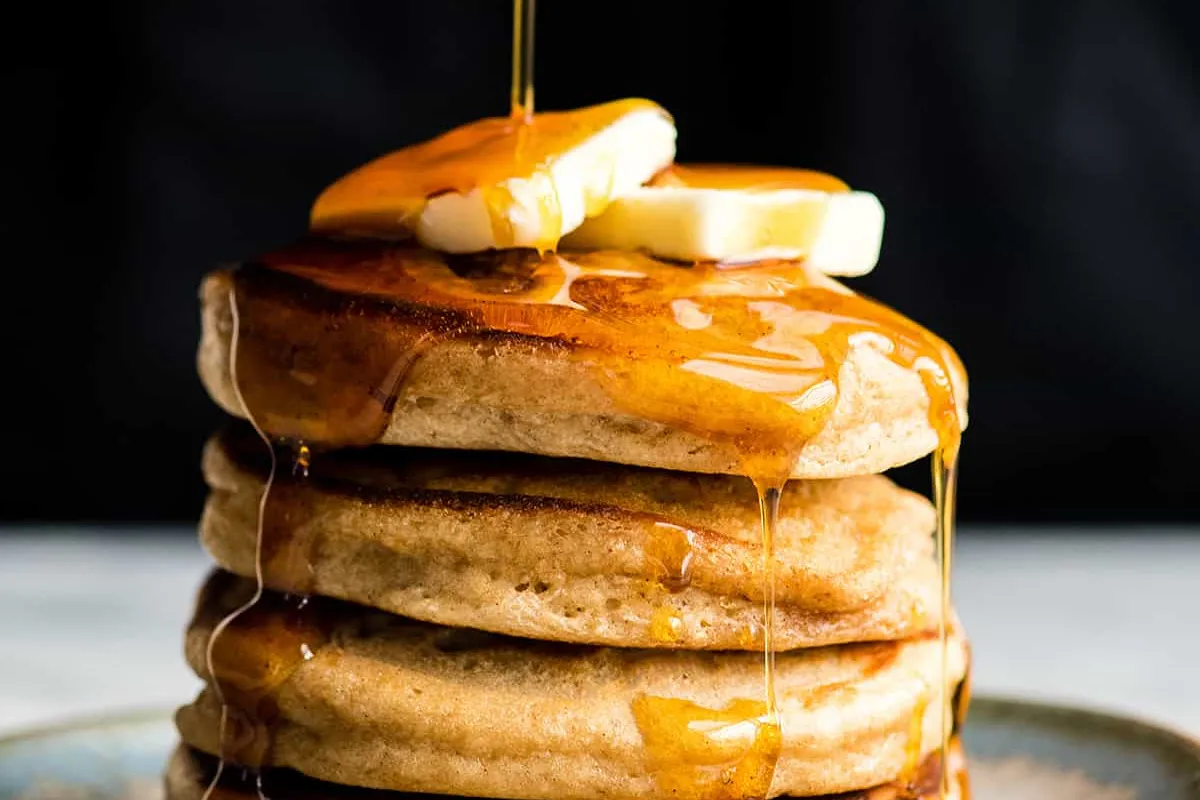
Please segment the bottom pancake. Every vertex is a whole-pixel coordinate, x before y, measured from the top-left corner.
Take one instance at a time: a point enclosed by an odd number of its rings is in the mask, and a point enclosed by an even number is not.
[[[760,736],[779,735],[763,722],[762,654],[743,652],[674,652],[553,644],[427,624],[318,597],[300,608],[271,593],[218,639],[213,652],[228,703],[225,753],[243,765],[291,768],[321,780],[380,789],[533,800],[595,800],[614,797],[652,798],[701,781],[717,792],[732,774],[741,785],[770,774]],[[757,794],[807,796],[861,790],[911,774],[941,742],[942,648],[935,635],[896,642],[843,645],[777,654],[776,687],[782,738],[773,782]],[[221,751],[222,704],[205,665],[205,649],[216,623],[253,593],[253,583],[217,572],[205,591],[188,634],[188,662],[210,685],[194,703],[181,709],[176,719],[185,743],[214,755]],[[947,652],[950,683],[958,686],[966,671],[965,641],[955,630]]]
[[[230,765],[220,771],[220,778],[206,800],[260,800],[264,797],[274,800],[446,800],[447,795],[424,795],[349,787],[308,778],[292,770],[268,769],[259,773]],[[181,745],[173,752],[165,774],[165,800],[203,800],[219,769],[216,758]],[[862,791],[822,796],[828,800],[943,800],[940,791],[943,763],[939,753],[925,758],[910,782],[882,784]],[[951,741],[948,763],[951,772],[950,791],[945,800],[968,800],[966,761],[959,739]]]

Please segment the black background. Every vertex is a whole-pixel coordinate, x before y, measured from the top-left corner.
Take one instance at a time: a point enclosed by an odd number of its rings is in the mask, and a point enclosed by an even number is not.
[[[1200,4],[947,0],[713,3],[540,0],[537,27],[537,99],[539,108],[566,108],[632,95],[651,97],[675,114],[681,160],[775,163],[824,169],[879,195],[888,212],[883,259],[874,274],[854,284],[938,331],[957,347],[972,375],[972,420],[964,450],[961,516],[964,520],[1200,520],[1195,461],[1200,450],[1200,269],[1200,54]],[[309,204],[323,185],[365,160],[473,118],[507,111],[511,9],[506,0],[346,2],[205,0],[24,8],[29,18],[5,26],[6,122],[2,397],[5,405],[0,516],[7,519],[184,520],[195,517],[203,497],[197,467],[202,440],[220,417],[194,378],[198,279],[211,265],[280,245],[304,230]],[[914,466],[902,478],[923,486],[925,473]]]

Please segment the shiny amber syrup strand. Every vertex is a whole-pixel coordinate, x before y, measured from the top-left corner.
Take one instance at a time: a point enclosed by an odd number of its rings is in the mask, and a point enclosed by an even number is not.
[[[512,118],[527,123],[532,122],[534,110],[534,95],[533,80],[535,0],[514,0],[512,65],[510,102]]]
[[[918,364],[929,400],[929,423],[937,435],[937,446],[931,459],[932,479],[936,518],[936,546],[940,576],[940,616],[939,631],[941,663],[940,748],[945,763],[950,751],[950,741],[954,728],[953,688],[949,667],[950,630],[952,609],[951,588],[955,532],[958,462],[962,436],[962,424],[956,391],[945,363],[924,361]],[[943,768],[940,791],[942,798],[950,796],[952,777],[950,768]],[[958,711],[965,715],[965,708]]]
[[[241,342],[239,304],[236,292],[231,292],[230,305],[233,326],[229,357],[232,382],[245,416],[270,452],[270,466],[257,509],[254,592],[212,627],[205,653],[206,672],[221,706],[218,736],[218,767],[203,796],[205,800],[217,789],[227,762],[255,770],[258,794],[263,795],[261,768],[270,764],[276,726],[280,717],[278,693],[299,667],[316,656],[328,640],[328,623],[316,600],[309,597],[312,587],[313,542],[306,522],[305,503],[309,495],[304,489],[312,464],[312,450],[304,442],[275,442],[258,422],[258,416],[243,396],[238,368]],[[275,575],[285,585],[296,587],[300,595],[278,595],[266,592],[265,574]],[[290,477],[279,474],[277,444],[291,452],[293,459]],[[286,492],[288,496],[276,505],[270,502]]]
[[[280,693],[292,676],[304,663],[315,658],[329,639],[330,619],[320,599],[285,595],[264,591],[256,585],[248,597],[243,594],[231,613],[224,615],[211,633],[207,655],[207,677],[223,707],[218,740],[221,759],[243,767],[257,769],[271,764],[275,729],[281,718]],[[205,593],[209,596],[241,588],[240,579],[218,571],[210,581]],[[210,607],[228,608],[230,604],[218,597],[211,600]]]
[[[953,691],[949,668],[949,634],[951,607],[951,581],[954,539],[957,473],[956,453],[958,444],[957,440],[948,446],[940,445],[934,455],[932,464],[935,503],[937,515],[937,545],[941,584],[940,588],[941,618],[939,629],[941,648],[942,699],[941,730],[941,749],[943,754],[947,754],[954,725],[951,698]],[[949,770],[943,770],[942,797],[948,796],[951,790],[951,776]]]

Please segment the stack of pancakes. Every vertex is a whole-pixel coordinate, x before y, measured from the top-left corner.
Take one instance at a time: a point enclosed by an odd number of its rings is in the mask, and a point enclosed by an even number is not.
[[[672,384],[681,408],[702,409],[709,384],[690,384],[672,355],[644,349],[630,357],[646,369],[624,377],[625,395],[597,389],[599,353],[581,362],[575,317],[601,303],[609,276],[575,277],[575,304],[539,307],[551,317],[523,317],[508,280],[527,298],[560,256],[491,254],[462,262],[403,246],[309,242],[236,269],[217,271],[204,282],[200,373],[213,399],[236,418],[208,444],[202,466],[211,491],[201,526],[202,542],[219,566],[202,592],[186,641],[188,662],[208,686],[176,716],[183,742],[168,770],[170,797],[379,797],[397,792],[540,800],[652,797],[850,796],[875,798],[939,796],[943,771],[963,771],[956,743],[942,754],[945,703],[965,710],[966,645],[953,619],[943,620],[932,505],[876,473],[931,452],[937,441],[926,386],[869,337],[853,338],[834,357],[838,400],[815,434],[792,454],[791,479],[782,490],[771,561],[765,561],[759,498],[723,441],[658,415],[632,415],[638,398]],[[426,276],[431,260],[510,311],[437,336],[454,306],[399,287],[392,270]],[[764,700],[765,569],[773,570],[774,710]],[[752,394],[711,394],[722,419],[761,419]],[[668,292],[678,265],[632,254],[627,260]],[[383,350],[393,380],[368,375]],[[556,331],[512,330],[515,317]],[[371,400],[351,394],[361,380],[372,384]],[[631,313],[622,324],[650,324]]]
[[[219,567],[202,591],[186,640],[187,659],[206,687],[176,718],[183,741],[167,772],[171,798],[432,795],[529,800],[737,800],[788,797],[957,797],[964,766],[951,728],[966,706],[967,647],[951,611],[932,536],[952,519],[952,479],[938,497],[943,513],[881,474],[935,451],[934,465],[952,466],[965,413],[965,376],[953,350],[930,332],[831,279],[873,266],[883,219],[878,201],[828,176],[801,170],[673,164],[675,126],[661,106],[636,98],[570,112],[481,120],[374,161],[337,182],[315,204],[310,238],[205,279],[199,373],[212,399],[234,418],[207,446],[202,467],[210,490],[200,537]]]

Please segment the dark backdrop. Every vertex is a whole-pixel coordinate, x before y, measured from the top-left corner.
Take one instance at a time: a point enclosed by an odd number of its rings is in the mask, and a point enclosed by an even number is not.
[[[677,117],[680,159],[767,162],[825,169],[879,195],[888,211],[883,258],[875,274],[855,284],[940,332],[958,347],[972,375],[972,421],[963,458],[963,519],[1200,519],[1194,462],[1200,449],[1200,338],[1197,334],[1200,181],[1199,4],[1029,0],[943,0],[713,3],[541,0],[538,19],[537,98],[540,108],[572,107],[636,93],[660,101]],[[471,118],[506,112],[511,10],[506,0],[352,2],[207,0],[24,8],[31,21],[6,26],[6,186],[2,393],[5,405],[0,515],[10,519],[189,519],[203,499],[196,465],[202,440],[219,418],[193,375],[198,278],[213,264],[279,245],[303,230],[309,204],[323,185],[363,161]]]

